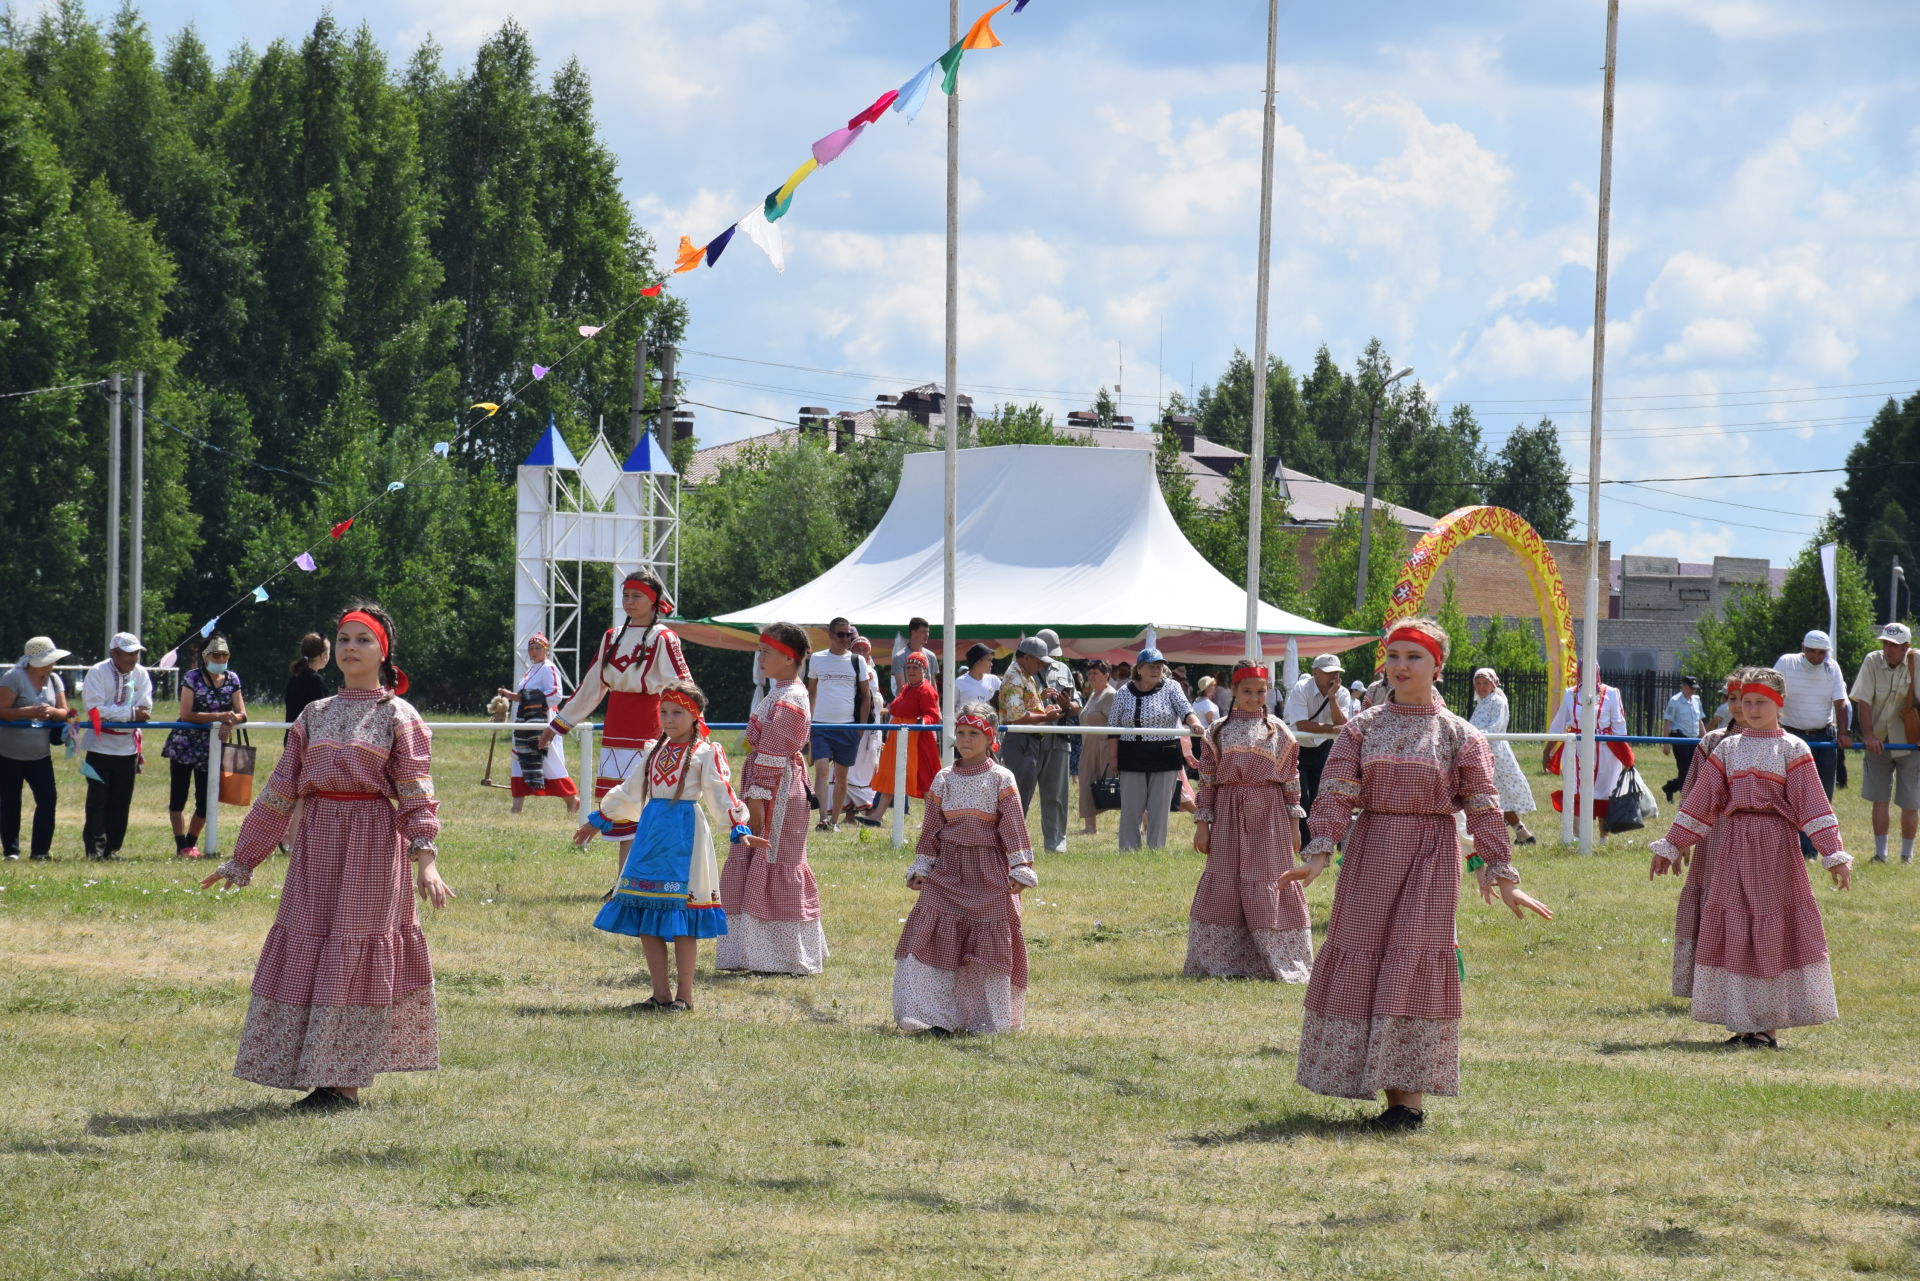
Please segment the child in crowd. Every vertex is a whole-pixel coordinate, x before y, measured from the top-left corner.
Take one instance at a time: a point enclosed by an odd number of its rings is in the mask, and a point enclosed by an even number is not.
[[[1295,836],[1302,816],[1297,742],[1290,728],[1267,711],[1268,670],[1257,657],[1243,660],[1232,672],[1230,708],[1203,736],[1193,844],[1207,859],[1190,910],[1186,977],[1246,977],[1306,984],[1312,967],[1311,929],[1304,895],[1297,885],[1281,883],[1281,874],[1294,865]]]
[[[767,839],[750,834],[747,808],[734,794],[725,750],[710,740],[703,717],[707,698],[692,682],[674,681],[661,690],[658,712],[661,731],[633,775],[606,794],[574,835],[579,846],[619,824],[636,824],[630,851],[611,899],[600,910],[594,923],[599,930],[641,938],[653,994],[631,1008],[641,1012],[691,1010],[699,941],[727,934],[727,918],[719,898],[719,880],[710,824],[717,819],[731,829],[731,843],[765,847]],[[667,941],[672,940],[678,990],[669,984]]]
[[[992,1033],[1019,1029],[1023,1023],[1028,978],[1027,957],[1021,925],[1020,892],[1037,884],[1025,819],[1013,773],[993,760],[997,721],[990,706],[976,702],[962,704],[955,722],[956,764],[938,771],[926,793],[923,824],[906,884],[921,894],[905,924],[895,952],[894,1018],[903,1031]]]
[[[1824,928],[1797,839],[1804,832],[1839,889],[1849,888],[1851,857],[1842,848],[1841,832],[1807,744],[1779,727],[1786,681],[1770,669],[1748,669],[1739,699],[1744,728],[1695,758],[1700,761],[1669,833],[1649,846],[1655,875],[1667,870],[1716,828],[1723,829],[1706,874],[1691,985],[1693,1018],[1723,1025],[1733,1034],[1726,1044],[1778,1049],[1777,1032],[1784,1027],[1819,1025],[1838,1016]]]

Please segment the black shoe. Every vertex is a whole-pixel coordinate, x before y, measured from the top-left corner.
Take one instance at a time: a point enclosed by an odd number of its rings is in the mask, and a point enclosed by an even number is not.
[[[42,852],[40,853],[34,853],[30,855],[30,861],[42,862],[45,861],[51,861],[51,855],[47,853]],[[17,859],[17,855],[13,856]]]
[[[358,1100],[347,1096],[329,1087],[319,1087],[306,1096],[291,1105],[293,1109],[326,1112],[355,1109],[360,1106]]]
[[[100,861],[123,861],[122,856],[117,850],[102,852],[98,857]]]
[[[1370,1129],[1380,1132],[1406,1132],[1420,1129],[1424,1123],[1424,1112],[1399,1105],[1393,1105],[1369,1122]]]

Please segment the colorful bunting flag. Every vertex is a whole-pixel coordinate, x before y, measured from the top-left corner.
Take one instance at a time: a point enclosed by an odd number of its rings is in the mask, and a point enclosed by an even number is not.
[[[433,453],[437,456],[444,458],[448,456],[450,449],[450,442],[444,441],[436,443],[433,447]]]
[[[330,536],[334,539],[339,539],[353,527],[355,518],[351,517],[331,527]]]
[[[965,50],[999,48],[1003,43],[990,28],[990,21],[1004,9],[1011,0],[1004,1],[984,14],[974,23],[961,43]]]
[[[390,493],[396,492],[405,489],[405,484],[401,481],[396,480],[389,482],[385,492]]]
[[[893,112],[904,114],[910,124],[917,115],[928,95],[932,70],[936,64],[930,63],[914,76],[899,89],[892,107]]]
[[[1030,0],[1016,0],[1014,11],[1016,15],[1022,12]]]
[[[736,225],[768,256],[777,272],[784,273],[784,254],[783,237],[777,225],[768,221],[764,209],[756,208]]]
[[[592,325],[582,325],[577,328],[580,336],[584,338],[590,338],[600,332],[603,327]]]
[[[838,158],[864,131],[865,124],[853,127],[838,129],[812,144],[812,155],[819,165],[823,166]]]
[[[798,186],[820,166],[818,160],[810,158],[797,168],[782,185],[767,197],[764,207],[765,216],[770,223],[776,221],[786,213],[791,206],[793,195]]]
[[[890,89],[884,93],[869,107],[850,119],[846,125],[850,129],[876,122],[899,95],[900,91],[896,89]]]
[[[88,712],[88,719],[94,733],[99,734],[103,732],[102,725],[102,718],[98,707],[89,707]]]
[[[706,247],[705,257],[706,263],[709,268],[715,265],[736,231],[736,226],[729,227],[713,239]]]
[[[82,777],[92,782],[104,783],[105,781],[87,761],[83,759],[79,771]],[[97,723],[93,727],[96,734],[101,732]]]
[[[177,665],[178,657],[177,649],[171,649],[162,656],[157,665],[160,670],[171,670]]]
[[[535,363],[531,365],[532,376],[537,381],[542,380],[551,371],[550,367],[543,366]]]
[[[705,251],[704,246],[695,246],[687,236],[683,235],[680,240],[680,245],[673,274],[679,274],[692,270],[700,265],[704,258]]]
[[[215,629],[219,620],[217,616],[203,625],[199,632],[199,636],[204,639],[210,637]]]
[[[315,572],[317,567],[313,556],[309,553],[303,552],[294,559],[294,563],[297,567],[306,572]]]
[[[269,599],[269,595],[264,586],[256,586],[253,590],[252,595],[255,602],[260,603],[265,602]]]
[[[967,46],[964,40],[953,46],[937,60],[937,64],[943,69],[944,73],[941,86],[943,92],[950,96],[955,92],[960,64]]]
[[[488,411],[487,417],[495,415],[500,410],[500,405],[492,402],[476,402],[470,408],[479,409],[484,409]]]
[[[642,290],[641,295],[645,297],[654,297],[660,294],[663,287],[663,283],[657,283]]]

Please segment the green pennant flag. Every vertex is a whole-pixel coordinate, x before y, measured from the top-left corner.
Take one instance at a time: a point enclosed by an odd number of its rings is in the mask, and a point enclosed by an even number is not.
[[[958,72],[965,49],[964,40],[955,44],[936,61],[945,73],[942,83],[942,91],[951,96],[956,88]]]

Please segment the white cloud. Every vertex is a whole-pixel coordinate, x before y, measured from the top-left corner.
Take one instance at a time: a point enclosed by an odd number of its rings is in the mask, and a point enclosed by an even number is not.
[[[1486,307],[1490,310],[1498,310],[1513,304],[1525,304],[1552,300],[1554,296],[1554,282],[1548,274],[1540,274],[1509,287],[1499,290],[1489,300]]]
[[[1736,539],[1734,532],[1725,526],[1709,527],[1695,521],[1686,529],[1662,529],[1640,539],[1625,554],[1670,557],[1678,560],[1696,563],[1710,562],[1716,556],[1735,555]]]

